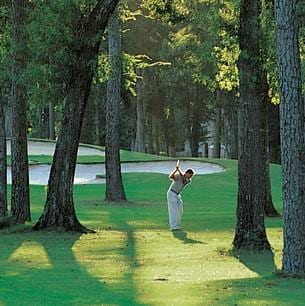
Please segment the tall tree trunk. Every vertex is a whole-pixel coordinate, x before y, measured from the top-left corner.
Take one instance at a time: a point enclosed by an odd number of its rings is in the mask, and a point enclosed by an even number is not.
[[[204,152],[203,157],[208,158],[209,156],[209,146],[208,142],[205,142],[204,145]]]
[[[55,110],[54,101],[51,99],[49,103],[49,118],[48,122],[49,130],[49,139],[51,140],[55,140]]]
[[[96,144],[101,145],[105,145],[105,132],[106,126],[105,128],[106,114],[107,94],[107,85],[103,83],[104,84],[99,84],[95,85],[97,93],[95,98],[96,110],[97,108],[96,115],[97,127]]]
[[[26,66],[26,60],[25,56],[26,52],[26,46],[27,42],[25,30],[26,12],[26,0],[12,0],[13,39],[14,44],[12,57],[13,63],[12,94],[12,99],[11,103],[12,109],[12,125],[11,156],[12,160],[11,164],[12,174],[12,188],[11,209],[11,213],[16,223],[21,224],[31,220],[30,210],[29,189],[28,155],[27,150],[27,119],[26,115],[27,111],[26,94],[26,89],[22,82],[22,75]]]
[[[111,71],[107,86],[107,101],[106,124],[106,200],[118,202],[126,201],[126,197],[123,185],[121,173],[120,156],[119,119],[119,112],[121,99],[122,73],[122,59],[121,36],[121,24],[118,10],[117,8],[109,21],[108,28],[109,56]]]
[[[95,66],[96,67],[100,41],[100,32],[104,30],[107,24],[109,17],[115,8],[118,0],[100,0],[96,5],[82,26],[83,31],[79,35],[79,46],[78,59],[75,63],[71,72],[71,80],[68,86],[63,113],[61,129],[59,133],[52,164],[48,185],[47,199],[44,210],[37,223],[35,224],[34,229],[59,228],[74,231],[87,231],[79,222],[76,216],[73,199],[73,185],[77,155],[83,117],[89,94]]]
[[[220,137],[221,139],[221,112],[222,98],[222,94],[220,90],[217,90],[216,97],[217,104],[215,109],[215,113],[214,132],[214,141],[213,154],[213,158],[220,158],[221,142]]]
[[[137,89],[136,106],[136,110],[137,114],[136,118],[137,118],[136,130],[135,151],[140,152],[145,152],[145,111],[144,98],[143,91],[144,83],[143,85],[144,79],[143,77],[143,79],[137,81]]]
[[[238,116],[239,126],[239,148],[238,181],[237,218],[235,237],[233,242],[234,248],[270,249],[270,245],[267,239],[264,222],[264,197],[261,192],[262,188],[262,178],[264,171],[263,149],[260,141],[264,136],[261,130],[262,122],[262,113],[263,103],[260,90],[262,71],[262,65],[260,61],[259,44],[259,0],[242,0],[240,14],[240,30],[239,35],[241,52],[239,58],[240,99]]]
[[[97,111],[96,111],[94,102],[95,98],[93,96],[92,91],[91,89],[91,93],[89,96],[88,102],[86,108],[83,121],[81,134],[80,138],[80,142],[84,143],[93,144],[94,142],[95,134],[94,136],[95,128],[95,115]]]
[[[275,0],[276,24],[276,29],[278,60],[281,100],[280,108],[281,124],[281,142],[283,178],[284,224],[284,232],[283,271],[287,273],[304,275],[305,271],[305,196],[305,150],[304,127],[304,102],[301,92],[302,86],[299,48],[298,37],[298,22],[297,5],[299,1],[295,0]]]
[[[157,118],[154,122],[154,126],[155,142],[155,152],[158,156],[159,155],[161,150],[160,141],[160,123],[158,119]]]
[[[191,132],[190,142],[191,150],[191,156],[194,157],[198,157],[198,152],[201,133],[202,112],[202,103],[201,96],[199,93],[199,89],[197,85],[196,85],[194,89],[195,91],[194,103],[191,111],[192,113],[192,118],[190,118]]]
[[[4,110],[5,112],[5,122],[6,136],[11,138],[12,134],[12,120],[13,122],[12,113],[12,109],[11,102],[8,106],[7,104]]]
[[[269,142],[269,158],[271,163],[281,164],[281,153],[280,132],[280,114],[279,109],[280,109],[279,105],[275,105],[269,102],[268,107],[268,116],[269,136],[268,134]]]
[[[224,141],[226,145],[226,150],[228,158],[233,159],[238,159],[238,125],[237,110],[238,108],[237,103],[237,99],[234,92],[227,92],[225,97],[224,108]]]
[[[2,102],[3,102],[1,96],[0,99],[0,218],[7,216],[7,173],[6,152],[6,143],[5,124],[5,119]]]
[[[44,131],[43,114],[43,107],[41,106],[37,106],[36,111],[36,126],[37,134],[36,132],[37,138],[43,139],[45,135],[44,136]]]
[[[153,128],[153,118],[152,114],[148,113],[148,138],[148,153],[151,154],[155,154],[154,147]]]
[[[268,115],[268,104],[272,104],[268,95],[269,87],[267,80],[267,74],[262,70],[263,75],[262,76],[262,83],[261,88],[263,99],[262,104],[263,104],[262,108],[262,112],[261,131],[263,134],[261,140],[262,150],[263,154],[262,158],[264,162],[264,173],[262,177],[262,188],[263,186],[262,192],[264,196],[264,211],[266,216],[271,217],[279,217],[280,215],[274,206],[272,198],[270,177],[269,156],[269,138]]]

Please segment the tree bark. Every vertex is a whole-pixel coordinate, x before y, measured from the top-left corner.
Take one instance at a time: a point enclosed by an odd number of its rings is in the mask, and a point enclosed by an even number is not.
[[[157,119],[155,120],[154,121],[154,126],[155,142],[155,152],[158,156],[160,154],[161,148],[160,141],[161,143],[160,138],[160,123],[158,119]]]
[[[264,172],[263,147],[260,141],[264,136],[261,130],[262,122],[262,111],[263,103],[260,90],[262,74],[262,65],[260,60],[259,43],[260,32],[259,29],[259,0],[242,0],[241,2],[239,38],[241,51],[238,64],[239,69],[240,89],[240,99],[238,116],[239,126],[239,148],[238,181],[237,218],[235,237],[233,243],[235,249],[243,248],[258,249],[270,249],[270,245],[267,239],[264,222],[264,197],[262,193],[262,177],[265,173]]]
[[[262,113],[261,128],[262,136],[261,141],[262,151],[263,155],[262,158],[264,162],[264,173],[262,177],[262,188],[263,186],[262,192],[264,196],[264,203],[263,201],[265,215],[269,217],[280,217],[280,215],[277,211],[273,204],[271,188],[270,175],[270,170],[269,163],[270,165],[269,156],[269,137],[268,114],[268,104],[272,104],[268,95],[269,87],[267,80],[267,74],[263,69],[262,82],[261,88],[263,99],[262,104]]]
[[[191,147],[191,156],[194,157],[198,157],[198,151],[201,133],[202,112],[202,103],[201,97],[199,93],[198,87],[196,84],[195,90],[196,94],[195,95],[195,99],[193,107],[192,112],[191,127],[191,143],[190,141]]]
[[[100,39],[100,32],[104,30],[107,24],[109,17],[114,10],[118,0],[100,0],[96,5],[86,20],[82,25],[79,35],[79,48],[77,52],[78,59],[72,69],[71,74],[71,80],[68,86],[63,113],[61,129],[59,133],[52,164],[48,185],[47,199],[44,210],[37,223],[35,224],[34,229],[60,228],[70,231],[75,231],[84,232],[89,231],[81,225],[76,216],[73,199],[73,184],[77,157],[77,153],[84,113],[88,98],[95,68],[97,64],[97,56],[99,51]]]
[[[222,94],[220,90],[217,90],[216,95],[216,103],[215,112],[214,131],[214,138],[213,154],[213,158],[220,158],[221,142],[221,123],[222,103]]]
[[[238,159],[238,119],[237,112],[238,108],[237,103],[237,99],[234,92],[227,92],[225,97],[224,110],[224,141],[226,145],[226,149],[227,157],[231,159]]]
[[[281,138],[283,182],[283,195],[284,209],[283,213],[284,229],[284,240],[283,261],[282,268],[284,272],[299,275],[304,275],[305,271],[305,196],[305,150],[304,127],[304,101],[302,97],[301,69],[300,64],[299,44],[298,40],[299,30],[297,8],[298,0],[275,0],[276,30],[278,61],[281,99],[280,109],[281,125]]]
[[[148,122],[147,127],[148,131],[147,135],[148,141],[148,153],[151,154],[155,154],[154,147],[153,127],[153,118],[152,114],[148,113]]]
[[[207,158],[209,157],[209,146],[208,142],[205,142],[204,145],[204,157]]]
[[[29,187],[28,157],[27,148],[27,105],[26,88],[22,81],[22,75],[26,66],[26,46],[27,42],[25,30],[26,14],[26,0],[12,0],[13,42],[14,43],[12,55],[13,66],[12,71],[13,76],[12,81],[12,99],[11,103],[12,111],[12,123],[11,156],[12,160],[11,164],[12,174],[11,214],[17,224],[21,224],[31,220],[30,210]]]
[[[136,132],[135,149],[136,152],[145,152],[145,109],[143,91],[144,83],[143,85],[144,80],[144,76],[142,80],[138,80],[137,85],[136,109],[137,114],[136,118],[137,118]]]
[[[106,159],[106,200],[110,201],[119,202],[127,201],[123,185],[121,173],[120,156],[119,119],[119,112],[121,100],[122,72],[122,59],[121,36],[121,27],[118,9],[117,8],[109,20],[108,29],[109,57],[111,70],[107,87],[107,101],[106,124],[106,153],[105,151]]]
[[[271,163],[281,164],[281,153],[280,132],[280,118],[279,105],[275,105],[269,102],[268,107],[268,116],[269,136],[268,134],[269,140],[269,159]]]
[[[106,114],[107,94],[107,85],[103,83],[104,84],[99,84],[95,85],[96,90],[97,92],[95,97],[96,113],[96,121],[97,127],[96,144],[103,146],[105,145],[105,137],[106,123],[105,125],[106,118]]]
[[[6,144],[5,123],[5,119],[1,96],[0,99],[0,151],[0,218],[6,217],[7,215],[7,171],[6,152]]]
[[[54,101],[51,99],[49,103],[49,118],[48,123],[49,129],[49,139],[51,140],[55,140],[55,110]]]
[[[95,135],[94,136],[95,130],[95,116],[96,112],[94,100],[95,100],[92,94],[92,89],[90,94],[89,97],[83,121],[81,134],[80,138],[80,142],[85,143],[92,144],[94,143]]]
[[[4,108],[5,114],[5,122],[6,136],[11,138],[12,134],[12,116],[12,111],[11,102],[10,105],[6,105],[5,110]]]

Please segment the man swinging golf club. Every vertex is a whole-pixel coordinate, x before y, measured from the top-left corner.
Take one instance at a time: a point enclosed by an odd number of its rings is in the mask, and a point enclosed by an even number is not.
[[[168,210],[169,218],[169,223],[171,231],[181,230],[181,220],[183,212],[183,203],[180,195],[185,186],[189,184],[195,172],[191,169],[187,169],[184,174],[179,167],[179,161],[178,159],[175,170],[171,174],[170,172],[169,178],[172,182],[168,190],[167,195]]]

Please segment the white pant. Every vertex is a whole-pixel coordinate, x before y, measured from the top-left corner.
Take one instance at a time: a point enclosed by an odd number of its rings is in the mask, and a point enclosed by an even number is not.
[[[170,229],[173,230],[180,229],[181,227],[181,220],[183,212],[183,203],[180,195],[178,195],[172,191],[169,190],[167,193],[168,210],[169,218]]]

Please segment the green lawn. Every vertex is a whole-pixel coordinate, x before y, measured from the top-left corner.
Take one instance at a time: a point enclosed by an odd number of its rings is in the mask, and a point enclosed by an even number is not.
[[[123,178],[129,203],[122,205],[103,202],[105,186],[99,185],[76,185],[74,191],[77,214],[82,223],[91,228],[97,230],[96,234],[81,235],[68,233],[36,232],[16,233],[17,229],[0,231],[0,305],[199,305],[305,305],[305,280],[281,278],[272,273],[281,267],[282,232],[280,219],[266,220],[269,239],[273,247],[273,253],[258,253],[243,252],[237,255],[230,252],[235,223],[236,189],[236,161],[220,160],[227,169],[225,173],[206,175],[197,175],[191,185],[183,193],[184,202],[183,231],[173,234],[168,230],[167,221],[166,192],[168,185],[167,175],[158,174],[124,174]],[[42,186],[32,186],[31,191],[33,220],[36,220],[42,211],[45,192]],[[279,166],[272,166],[273,197],[276,205],[281,211],[281,174]]]
[[[124,150],[121,150],[120,157],[121,155],[121,161],[123,162],[146,161],[153,161],[166,160],[169,159],[163,156],[139,153],[137,152],[132,152]],[[105,162],[105,157],[103,156],[96,155],[93,155],[89,156],[78,156],[77,161],[77,163],[84,164],[106,163]],[[52,162],[53,157],[51,156],[45,155],[41,154],[43,155],[33,155],[29,156],[29,163],[32,164],[51,164]],[[11,163],[11,156],[7,156],[7,162],[9,166]]]

